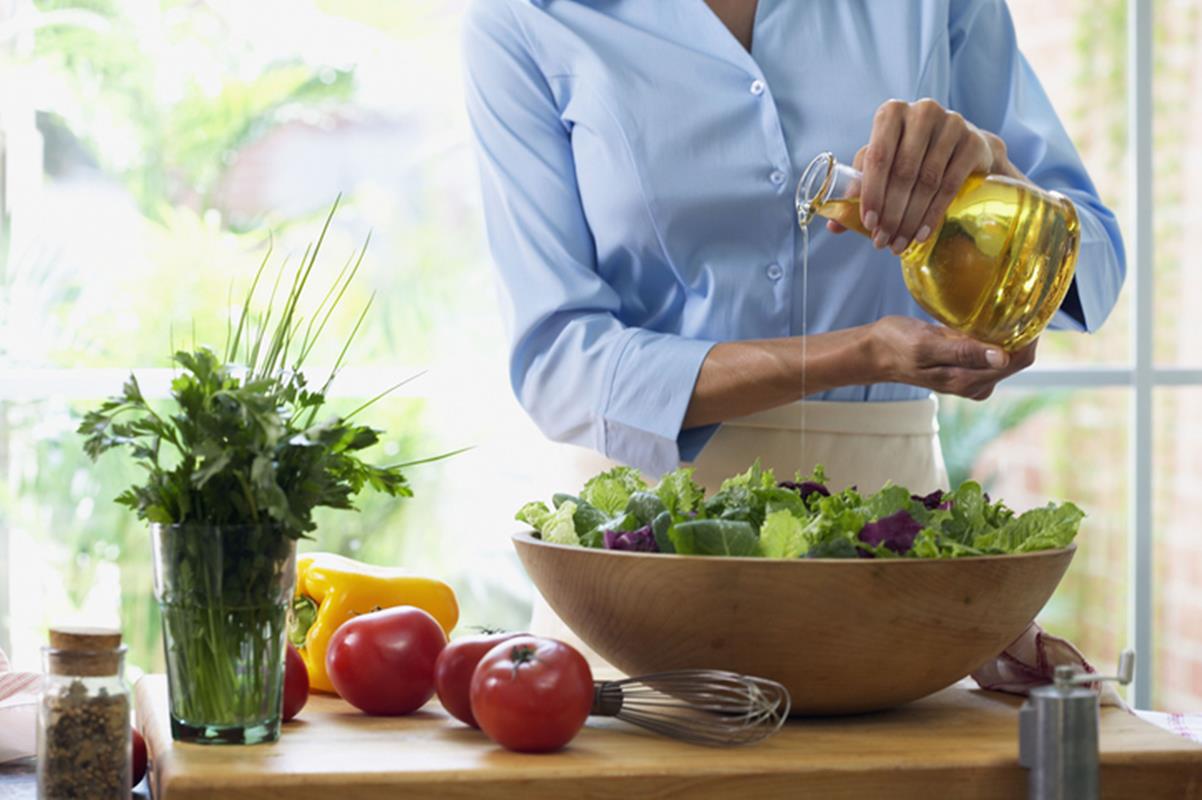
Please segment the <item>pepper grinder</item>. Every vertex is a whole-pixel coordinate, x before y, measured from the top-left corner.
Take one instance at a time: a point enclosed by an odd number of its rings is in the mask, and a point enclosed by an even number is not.
[[[1124,685],[1131,682],[1134,666],[1134,651],[1126,650],[1120,656],[1116,676],[1100,676],[1080,671],[1075,666],[1063,665],[1055,667],[1053,683],[1031,690],[1019,713],[1019,764],[1029,770],[1028,793],[1029,800],[1097,800],[1099,793],[1099,753],[1098,748],[1099,692],[1090,685],[1110,681]]]

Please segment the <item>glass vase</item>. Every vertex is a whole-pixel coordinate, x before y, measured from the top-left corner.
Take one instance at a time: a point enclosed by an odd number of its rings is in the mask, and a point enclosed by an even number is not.
[[[160,607],[168,680],[171,729],[175,741],[214,744],[253,744],[278,740],[281,713],[287,613],[295,587],[295,540],[273,525],[157,525],[152,526],[155,594]]]

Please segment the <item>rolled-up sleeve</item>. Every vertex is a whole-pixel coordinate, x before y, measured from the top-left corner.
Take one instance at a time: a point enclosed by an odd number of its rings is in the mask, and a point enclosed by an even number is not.
[[[1080,223],[1080,247],[1074,280],[1067,298],[1051,324],[1055,328],[1092,332],[1098,329],[1115,306],[1125,275],[1125,257],[1119,225],[1112,211],[1102,203],[1074,147],[1030,65],[1018,49],[1013,23],[1004,0],[953,0],[949,26],[950,70],[950,105],[979,127],[997,134],[1005,141],[1011,161],[1037,185],[1067,195],[1076,206]]]
[[[553,440],[584,446],[656,476],[695,456],[713,429],[680,430],[701,365],[713,343],[626,325],[619,319],[622,297],[597,273],[595,250],[578,191],[569,127],[562,120],[549,79],[535,60],[530,44],[508,1],[478,0],[466,16],[463,32],[467,110],[476,141],[489,246],[499,276],[501,301],[510,337],[510,381],[520,403],[542,431]]]

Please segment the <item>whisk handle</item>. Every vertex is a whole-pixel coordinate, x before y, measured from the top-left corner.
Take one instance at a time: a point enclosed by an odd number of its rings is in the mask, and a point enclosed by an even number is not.
[[[593,705],[590,711],[590,716],[598,716],[615,717],[622,711],[624,698],[621,685],[613,681],[596,681],[594,687],[594,696]]]

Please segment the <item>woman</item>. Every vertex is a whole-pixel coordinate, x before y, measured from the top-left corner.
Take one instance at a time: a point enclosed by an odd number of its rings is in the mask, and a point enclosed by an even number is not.
[[[1091,332],[1102,324],[1116,300],[1125,270],[1115,216],[1104,207],[1037,79],[1018,49],[1004,0],[808,0],[476,0],[464,30],[468,108],[478,146],[488,231],[511,335],[511,382],[524,407],[548,437],[595,450],[599,458],[577,458],[577,475],[560,474],[558,488],[575,486],[612,461],[634,465],[653,475],[692,461],[707,489],[759,458],[785,477],[823,463],[832,482],[872,491],[889,479],[922,493],[946,486],[932,391],[985,400],[1000,380],[1033,363],[1035,346],[1009,354],[933,325],[905,289],[895,254],[930,232],[970,172],[1004,174],[1064,193],[1077,205],[1082,234],[1076,277],[1053,326]],[[861,218],[874,240],[812,230],[807,281],[791,190],[810,157],[826,149],[863,168]],[[576,641],[543,603],[537,601],[530,629]],[[987,686],[1006,687],[1000,673],[983,677]],[[1038,627],[1023,635],[1038,642]]]
[[[909,296],[894,254],[928,234],[970,172],[1006,174],[1068,195],[1078,207],[1082,237],[1076,277],[1053,327],[1095,331],[1113,307],[1125,272],[1120,234],[1017,44],[1004,0],[913,0],[893,3],[769,0],[476,0],[464,30],[468,109],[478,145],[489,237],[511,335],[511,381],[520,401],[546,435],[655,474],[692,461],[708,486],[759,458],[785,476],[823,462],[833,482],[873,490],[889,479],[924,493],[945,483],[932,391],[984,400],[1000,380],[1033,363],[1035,346],[1009,354],[934,325]],[[863,167],[862,219],[874,240],[811,227],[808,283],[791,194],[802,167],[823,149]],[[580,478],[602,465],[585,462]]]

